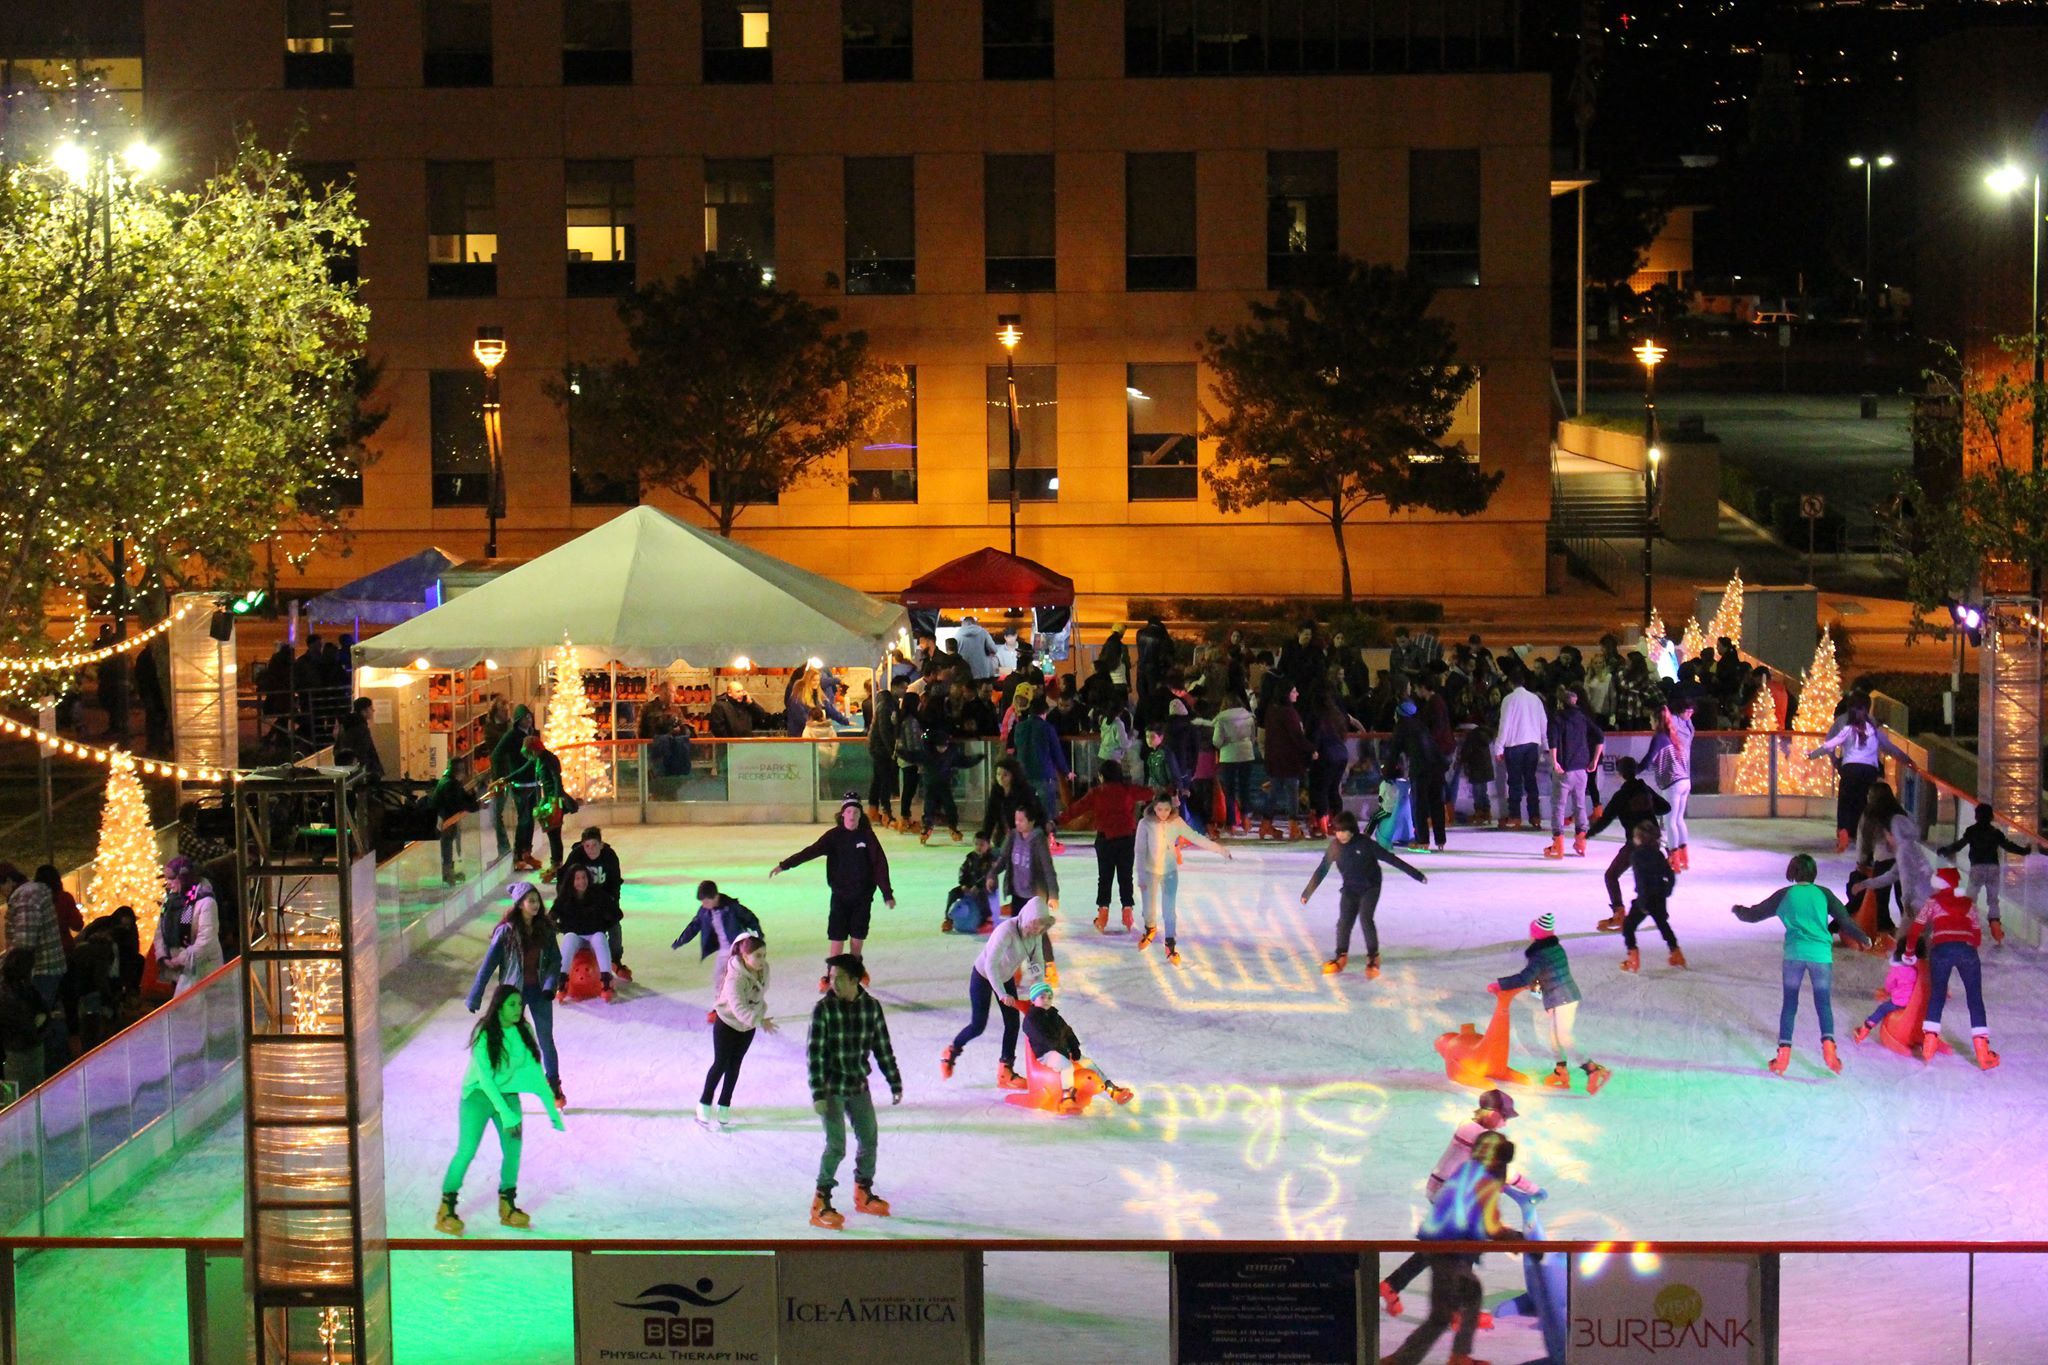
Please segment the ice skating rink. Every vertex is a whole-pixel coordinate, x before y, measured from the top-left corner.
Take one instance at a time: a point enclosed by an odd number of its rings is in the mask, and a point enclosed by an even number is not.
[[[1180,967],[1093,928],[1094,857],[1083,835],[1061,856],[1060,1003],[1092,1053],[1137,1099],[1068,1119],[1016,1107],[994,1086],[999,1036],[994,1023],[945,1081],[937,1057],[966,1017],[966,976],[983,940],[938,932],[962,847],[886,834],[899,906],[878,910],[867,958],[905,1076],[905,1103],[882,1109],[878,1188],[896,1207],[886,1222],[850,1214],[846,1237],[1312,1238],[1409,1236],[1422,1209],[1421,1183],[1474,1094],[1448,1083],[1432,1042],[1463,1021],[1486,1022],[1485,982],[1519,968],[1530,917],[1554,910],[1581,989],[1580,1039],[1616,1076],[1599,1096],[1523,1088],[1511,1128],[1520,1167],[1550,1192],[1542,1214],[1553,1237],[1627,1239],[2040,1239],[2048,1211],[2034,1135],[2047,1097],[2044,956],[2018,945],[1984,949],[1992,1033],[2005,1065],[1986,1075],[1958,1055],[1929,1068],[1849,1038],[1883,976],[1883,961],[1845,953],[1836,963],[1835,1002],[1845,1073],[1822,1069],[1811,1003],[1802,1002],[1791,1074],[1772,1077],[1782,938],[1776,923],[1744,926],[1728,910],[1779,887],[1788,852],[1813,851],[1838,890],[1847,867],[1821,823],[1702,820],[1671,914],[1691,966],[1671,970],[1649,925],[1640,977],[1619,972],[1620,936],[1597,934],[1612,833],[1586,859],[1542,860],[1542,836],[1453,829],[1449,853],[1418,856],[1426,887],[1390,871],[1379,912],[1384,975],[1368,982],[1360,943],[1344,976],[1322,976],[1336,913],[1335,878],[1299,905],[1318,846],[1235,843],[1233,864],[1191,849],[1180,878]],[[768,868],[814,835],[801,827],[620,828],[608,832],[625,866],[626,956],[637,976],[610,1006],[594,1000],[557,1009],[568,1131],[529,1119],[521,1191],[532,1237],[811,1237],[805,1216],[822,1139],[805,1084],[804,1029],[816,996],[827,898],[818,862],[768,882]],[[436,1007],[410,1033],[386,1036],[386,1160],[391,1234],[427,1236],[449,1148],[471,1017],[461,1004],[490,925],[480,919],[402,968],[385,989]],[[1964,1358],[1964,1258],[1917,1263],[1786,1258],[1784,1360],[1947,1361]],[[1007,1256],[990,1258],[991,1360],[1164,1360],[1165,1267],[1156,1257],[1045,1265],[1006,1275]],[[770,1004],[784,1031],[758,1039],[744,1065],[731,1133],[703,1132],[691,1118],[709,1053],[710,980],[694,945],[670,952],[707,876],[761,914],[771,949]],[[239,1232],[238,1134],[164,1172],[120,1219],[120,1231]],[[2048,1259],[1978,1260],[1977,1361],[2048,1360],[2048,1325],[2037,1322]],[[480,1262],[511,1272],[505,1257],[414,1255],[397,1277],[401,1323],[443,1312],[457,1297],[504,1302]],[[500,1233],[487,1208],[497,1154],[487,1136],[462,1205],[476,1232]],[[560,1314],[534,1308],[533,1360],[564,1358]],[[1540,1075],[1532,999],[1517,1006],[1516,1065]],[[1477,1353],[1519,1360],[1538,1351],[1505,1324]],[[1488,1257],[1490,1298],[1519,1285],[1518,1261]],[[463,1353],[454,1330],[435,1334],[442,1359],[511,1359]],[[1967,1052],[1967,1020],[1957,988],[1948,1036]],[[1411,1322],[1427,1307],[1426,1278],[1408,1296]]]

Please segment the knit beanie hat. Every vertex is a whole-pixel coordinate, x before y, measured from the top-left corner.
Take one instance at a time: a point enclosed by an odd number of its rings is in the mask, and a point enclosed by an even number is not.
[[[849,807],[864,813],[862,801],[857,793],[850,791],[843,796],[839,809],[842,814]]]
[[[536,886],[530,882],[521,880],[510,883],[507,888],[507,893],[511,905],[516,908],[528,892],[537,891]]]
[[[1034,1008],[1049,1006],[1052,1002],[1054,994],[1054,988],[1048,983],[1041,981],[1032,986],[1027,996]]]
[[[1545,912],[1530,922],[1529,930],[1531,939],[1554,935],[1556,924],[1555,915],[1550,912]]]

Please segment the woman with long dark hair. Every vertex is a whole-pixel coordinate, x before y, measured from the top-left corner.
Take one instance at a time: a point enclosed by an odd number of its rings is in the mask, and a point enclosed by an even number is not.
[[[514,986],[500,985],[493,994],[488,1008],[471,1033],[469,1061],[460,1096],[457,1148],[444,1177],[442,1198],[435,1222],[437,1230],[460,1236],[465,1226],[456,1211],[461,1185],[476,1154],[486,1125],[496,1126],[502,1158],[497,1215],[502,1225],[520,1228],[530,1226],[531,1218],[515,1204],[523,1141],[523,1116],[517,1096],[525,1092],[539,1095],[555,1130],[563,1130],[565,1125],[542,1070],[535,1037],[525,1021],[520,991]]]
[[[1906,756],[1870,717],[1867,699],[1852,694],[1835,731],[1806,755],[1811,760],[1830,753],[1838,756],[1837,853],[1844,852],[1858,832],[1867,800],[1881,774],[1881,762],[1886,752],[1906,762]]]
[[[554,992],[566,981],[556,928],[546,910],[540,892],[531,882],[515,882],[507,889],[512,904],[495,928],[465,1004],[472,1014],[478,1011],[488,984],[495,975],[503,987],[518,991],[533,1022],[533,1028],[552,1098],[557,1105],[565,1105],[552,1026]]]

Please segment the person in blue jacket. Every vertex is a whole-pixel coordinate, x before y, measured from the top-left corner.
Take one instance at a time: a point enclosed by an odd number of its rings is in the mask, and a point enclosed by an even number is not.
[[[694,938],[700,942],[700,962],[716,954],[717,960],[710,978],[715,989],[723,979],[727,960],[742,933],[752,933],[765,944],[765,934],[755,913],[731,896],[721,893],[714,880],[700,881],[696,894],[700,909],[690,924],[672,943],[671,950],[679,950]]]
[[[1381,863],[1388,863],[1419,883],[1426,883],[1427,876],[1372,839],[1361,837],[1355,813],[1346,810],[1334,816],[1331,840],[1300,898],[1304,907],[1334,864],[1340,875],[1339,909],[1334,956],[1322,966],[1324,974],[1335,975],[1343,972],[1354,925],[1362,921],[1368,959],[1366,969],[1368,980],[1379,977],[1379,943],[1374,916],[1382,887]]]
[[[507,887],[511,905],[493,932],[466,1001],[468,1011],[475,1014],[482,1003],[486,990],[494,976],[505,986],[517,989],[533,1024],[543,1066],[557,1106],[566,1105],[552,1027],[553,996],[566,980],[555,927],[536,885],[521,880]]]
[[[1552,1074],[1543,1079],[1546,1086],[1568,1090],[1572,1088],[1567,1054],[1574,1050],[1573,1027],[1581,994],[1574,981],[1565,949],[1555,933],[1555,915],[1547,911],[1529,924],[1530,942],[1525,951],[1524,970],[1488,985],[1490,994],[1534,986],[1541,995],[1556,1062]],[[1585,1072],[1588,1093],[1597,1093],[1611,1077],[1611,1070],[1581,1054],[1581,1069]]]

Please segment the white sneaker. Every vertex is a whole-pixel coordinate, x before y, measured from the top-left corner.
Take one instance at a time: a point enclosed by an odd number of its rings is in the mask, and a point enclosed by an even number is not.
[[[699,1103],[696,1107],[695,1119],[699,1126],[709,1131],[713,1129],[713,1118],[711,1105],[704,1103]]]
[[[732,1121],[730,1105],[719,1105],[716,1109],[716,1117],[719,1128],[723,1132],[730,1132],[734,1126]]]

